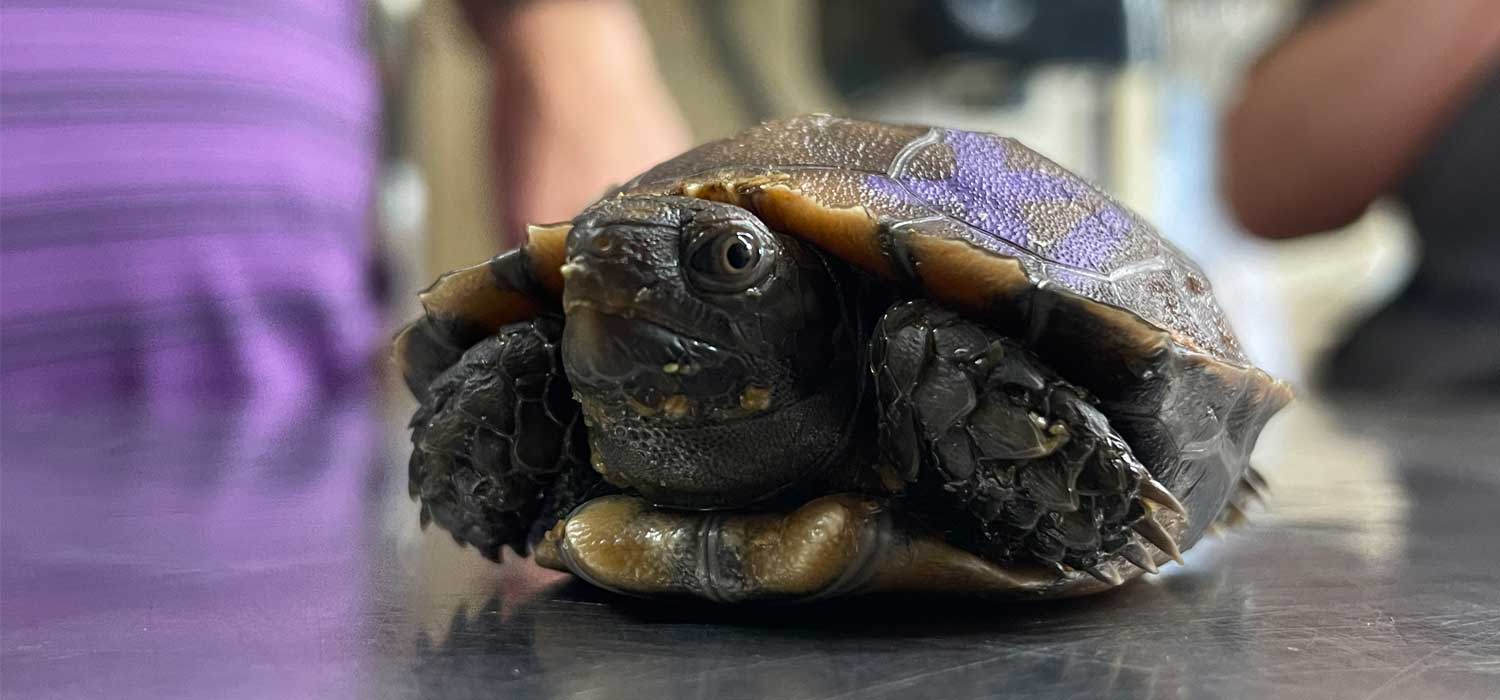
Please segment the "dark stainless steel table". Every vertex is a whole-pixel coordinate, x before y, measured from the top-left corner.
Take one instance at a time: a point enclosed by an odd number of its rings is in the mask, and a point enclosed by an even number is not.
[[[0,691],[7,697],[552,697],[741,698],[1080,696],[1415,698],[1500,696],[1500,404],[1448,405],[1305,402],[1273,423],[1259,453],[1276,491],[1272,508],[1226,540],[1208,542],[1189,553],[1188,565],[1095,599],[1025,606],[883,597],[819,607],[726,610],[690,603],[629,601],[596,592],[518,561],[497,568],[433,530],[421,532],[404,490],[404,438],[396,408],[381,412],[359,400],[311,407],[199,408],[197,414],[145,416],[106,408],[47,418],[7,414],[0,440],[0,628]]]

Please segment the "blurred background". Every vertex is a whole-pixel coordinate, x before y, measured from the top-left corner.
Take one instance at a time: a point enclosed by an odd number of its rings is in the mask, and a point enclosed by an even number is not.
[[[763,119],[809,112],[954,126],[1011,135],[1101,185],[1137,210],[1204,266],[1253,357],[1272,373],[1302,383],[1328,346],[1401,285],[1414,257],[1415,241],[1401,207],[1382,203],[1355,223],[1314,239],[1266,244],[1244,234],[1222,202],[1217,171],[1219,122],[1249,64],[1303,15],[1306,4],[1292,0],[1127,0],[1123,2],[947,1],[647,0],[637,3],[664,79],[686,118],[695,143],[732,134]],[[398,260],[399,316],[417,313],[411,293],[441,272],[493,254],[493,170],[472,155],[486,150],[491,62],[452,1],[388,0],[379,4],[387,61],[400,76],[388,84],[394,145],[384,168],[382,233]]]
[[[397,325],[416,314],[415,293],[443,271],[486,259],[521,240],[524,222],[567,219],[608,187],[688,147],[775,117],[814,111],[985,130],[1013,136],[1102,186],[1145,215],[1204,267],[1253,358],[1274,374],[1309,385],[1330,351],[1424,270],[1421,296],[1382,332],[1348,346],[1384,348],[1386,366],[1356,357],[1331,365],[1365,367],[1344,385],[1373,386],[1415,352],[1443,372],[1417,373],[1388,387],[1496,385],[1497,296],[1488,269],[1497,257],[1487,218],[1472,216],[1493,180],[1494,139],[1481,136],[1496,108],[1494,5],[1468,0],[1423,9],[1389,0],[933,0],[527,0],[277,0],[232,7],[192,0],[129,4],[13,2],[4,7],[0,185],[5,405],[20,412],[114,395],[162,406],[205,395],[285,402],[342,392],[388,370],[382,349]],[[1442,263],[1424,267],[1408,210],[1397,201],[1446,212]]]

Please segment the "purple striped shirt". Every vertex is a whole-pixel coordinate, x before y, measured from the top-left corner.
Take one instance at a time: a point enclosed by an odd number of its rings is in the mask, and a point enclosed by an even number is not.
[[[268,0],[248,4],[207,0],[7,0],[0,12],[0,375],[8,409],[40,402],[147,398],[156,402],[201,395],[229,398],[299,397],[330,392],[362,378],[380,338],[372,280],[372,192],[377,135],[374,71],[364,46],[364,8],[355,0]]]

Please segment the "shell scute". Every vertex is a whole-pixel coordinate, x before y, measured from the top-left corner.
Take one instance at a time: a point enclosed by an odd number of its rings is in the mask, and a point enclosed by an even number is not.
[[[708,144],[650,170],[623,189],[636,194],[680,191],[684,183],[733,183],[774,175],[778,184],[828,209],[864,209],[872,219],[868,236],[883,228],[965,241],[990,253],[1019,260],[1033,284],[1054,285],[1088,300],[1128,311],[1171,334],[1173,341],[1237,365],[1249,365],[1201,270],[1136,214],[1092,185],[1015,140],[989,134],[937,128],[896,126],[814,115],[764,124],[730,139]]]

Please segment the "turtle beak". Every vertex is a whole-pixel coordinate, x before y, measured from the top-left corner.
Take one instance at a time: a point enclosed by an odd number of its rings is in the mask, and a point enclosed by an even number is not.
[[[667,269],[675,270],[679,233],[674,229],[663,226],[645,226],[625,224],[576,226],[569,235],[566,262],[561,267],[564,283],[563,308],[566,312],[583,302],[607,313],[629,317],[634,316],[642,292],[659,285]]]
[[[627,318],[635,316],[634,299],[637,290],[647,287],[646,280],[639,279],[639,275],[622,274],[607,269],[612,266],[581,258],[574,258],[562,266],[561,271],[564,278],[564,289],[563,302],[564,312],[570,316],[577,310],[585,308]]]
[[[586,302],[581,302],[569,311],[564,333],[564,362],[571,380],[581,388],[614,388],[633,382],[645,382],[654,376],[655,383],[676,384],[661,368],[693,355],[692,341],[658,324],[603,311]]]

